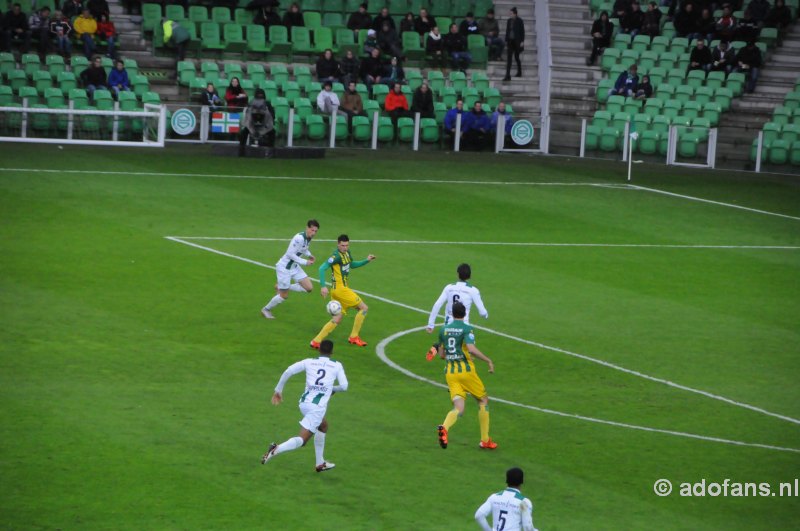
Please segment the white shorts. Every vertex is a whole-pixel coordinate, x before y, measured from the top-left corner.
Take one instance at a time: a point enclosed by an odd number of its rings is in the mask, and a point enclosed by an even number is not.
[[[300,423],[301,426],[312,433],[316,433],[318,428],[324,419],[326,412],[326,408],[310,403],[303,402],[299,404],[299,409],[304,416]]]
[[[298,266],[289,270],[280,267],[276,268],[278,288],[280,290],[288,290],[293,280],[299,282],[308,277],[304,270]]]

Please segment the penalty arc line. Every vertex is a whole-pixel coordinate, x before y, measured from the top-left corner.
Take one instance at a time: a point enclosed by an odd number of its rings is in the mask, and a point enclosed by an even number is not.
[[[684,432],[636,425],[563,412],[508,400],[491,396],[490,401],[501,403],[548,414],[600,424],[647,432],[664,434],[681,437],[706,441],[746,447],[752,447],[787,452],[800,453],[800,449],[739,441]],[[448,389],[448,386],[417,374],[405,368],[388,358],[385,351],[388,344],[399,338],[412,333],[424,330],[426,326],[421,326],[398,332],[380,341],[376,347],[376,354],[385,364],[409,377],[443,389]]]
[[[678,389],[700,395],[735,406],[800,425],[800,420],[766,410],[762,408],[734,400],[705,391],[686,386],[664,379],[652,376],[592,357],[556,347],[518,337],[482,326],[472,325],[477,329],[512,340],[551,351],[571,356],[647,380],[663,384]],[[236,255],[184,240],[173,236],[166,236],[165,239],[192,247],[268,269],[275,269],[275,267],[258,261]],[[353,290],[357,293],[389,304],[427,315],[430,313],[422,309],[360,290]],[[313,282],[318,282],[318,280],[308,276]]]

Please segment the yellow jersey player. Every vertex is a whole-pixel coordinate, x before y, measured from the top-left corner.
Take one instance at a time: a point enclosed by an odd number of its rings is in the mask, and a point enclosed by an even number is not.
[[[454,408],[447,415],[442,425],[437,426],[438,438],[441,448],[446,449],[448,444],[448,432],[464,412],[466,395],[470,394],[478,401],[479,407],[478,415],[481,437],[479,448],[494,450],[498,445],[489,437],[489,413],[487,407],[489,398],[484,385],[477,373],[472,357],[485,361],[488,365],[490,374],[494,372],[494,363],[475,346],[472,327],[464,322],[466,311],[464,304],[455,301],[452,306],[452,321],[441,328],[439,334],[439,345],[438,349],[440,357],[446,360],[445,373],[447,382]]]
[[[337,238],[337,249],[319,269],[320,276],[321,294],[323,298],[327,298],[329,291],[326,285],[326,270],[332,269],[332,278],[330,294],[332,299],[342,303],[342,312],[335,316],[327,323],[310,343],[311,348],[319,349],[320,342],[324,339],[338,326],[348,309],[356,308],[357,310],[352,330],[348,340],[349,343],[362,347],[368,345],[360,338],[359,334],[367,313],[368,307],[359,296],[349,286],[349,278],[350,270],[361,267],[374,260],[376,256],[369,254],[365,260],[353,261],[349,248],[349,238],[345,233]]]

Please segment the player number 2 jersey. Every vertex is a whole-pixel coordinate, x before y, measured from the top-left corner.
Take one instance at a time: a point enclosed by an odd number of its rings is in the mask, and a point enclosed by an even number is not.
[[[303,266],[308,264],[308,260],[304,256],[310,256],[309,248],[311,240],[307,238],[305,232],[300,232],[293,237],[285,253],[276,264],[277,269],[291,270],[298,267],[298,264]]]
[[[286,369],[281,378],[275,390],[281,393],[286,382],[290,376],[305,371],[306,377],[305,389],[300,398],[300,403],[305,402],[315,404],[325,408],[333,392],[346,391],[348,386],[347,378],[342,363],[324,356],[317,358],[310,358],[297,362]],[[338,385],[334,385],[334,381],[338,381]]]
[[[429,316],[428,327],[431,328],[435,325],[435,321],[443,304],[446,304],[445,309],[446,323],[452,322],[452,307],[454,302],[461,302],[465,307],[466,311],[465,322],[469,323],[470,310],[473,303],[474,303],[481,317],[488,318],[488,312],[485,307],[481,298],[479,290],[467,282],[459,281],[448,285],[444,288],[439,298],[434,305]]]
[[[484,529],[490,529],[485,523],[485,519],[491,512],[493,525],[491,531],[535,531],[532,519],[532,502],[523,496],[519,490],[512,488],[508,488],[503,491],[491,495],[483,505],[477,510],[475,517]]]

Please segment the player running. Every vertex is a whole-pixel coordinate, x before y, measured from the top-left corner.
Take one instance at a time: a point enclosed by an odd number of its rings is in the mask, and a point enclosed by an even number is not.
[[[478,415],[481,437],[479,448],[494,450],[498,445],[489,437],[489,414],[487,406],[489,398],[484,385],[477,373],[472,356],[485,361],[488,365],[490,374],[494,372],[493,362],[476,347],[471,326],[465,323],[466,308],[461,302],[455,302],[452,306],[452,322],[442,327],[439,333],[439,356],[446,360],[445,372],[446,379],[454,409],[448,413],[442,425],[437,426],[438,438],[441,448],[446,449],[448,444],[448,432],[464,413],[466,394],[470,394],[478,401],[479,407]]]
[[[326,285],[325,273],[328,269],[332,269],[332,288],[330,292],[331,298],[341,303],[342,307],[342,312],[331,319],[310,343],[311,347],[316,349],[320,347],[320,342],[325,338],[338,326],[348,309],[357,308],[352,330],[348,339],[348,343],[363,347],[367,345],[360,337],[360,331],[367,314],[368,307],[359,296],[349,286],[349,278],[350,270],[363,266],[374,260],[376,256],[369,254],[365,260],[353,261],[349,248],[349,238],[345,233],[337,238],[337,249],[331,256],[319,269],[320,276],[321,294],[323,298],[327,298],[329,291]]]
[[[312,292],[312,284],[310,279],[300,266],[310,265],[315,262],[314,256],[310,253],[309,248],[311,241],[319,229],[319,223],[314,219],[307,221],[307,226],[305,230],[295,235],[290,242],[287,250],[276,264],[277,283],[276,288],[278,292],[261,311],[262,315],[268,319],[274,319],[272,309],[287,299],[289,291],[306,292]]]
[[[478,509],[475,514],[475,519],[484,531],[500,530],[507,531],[536,531],[532,519],[532,502],[520,492],[519,488],[523,483],[523,471],[519,468],[511,468],[506,473],[506,481],[508,488],[491,495]],[[493,527],[487,526],[486,517],[492,513]]]
[[[327,339],[320,344],[320,357],[306,359],[293,364],[284,371],[276,387],[271,402],[276,406],[282,402],[283,387],[291,376],[303,372],[307,375],[305,391],[300,397],[299,408],[304,417],[300,422],[301,428],[299,436],[291,438],[281,444],[271,443],[261,462],[265,464],[276,455],[303,447],[313,435],[316,458],[316,472],[322,472],[334,468],[336,464],[326,462],[323,456],[328,423],[325,417],[328,403],[333,393],[347,391],[348,381],[342,364],[330,358],[333,348],[333,343]],[[336,380],[340,385],[333,385]]]

